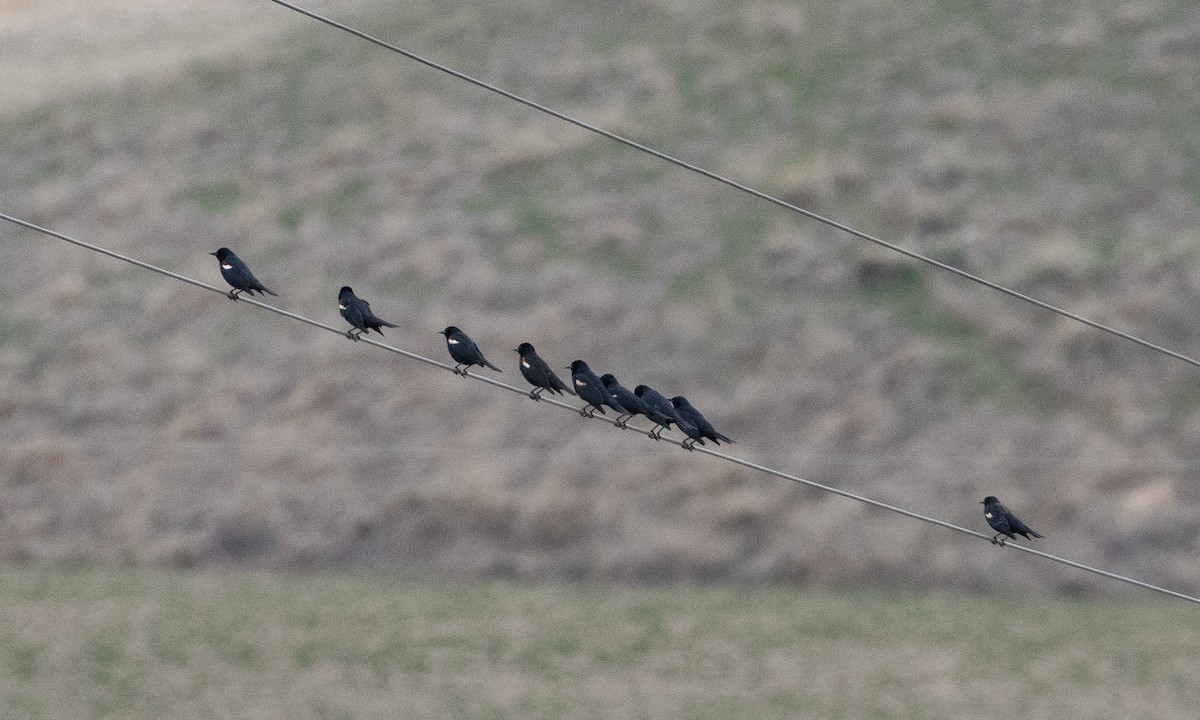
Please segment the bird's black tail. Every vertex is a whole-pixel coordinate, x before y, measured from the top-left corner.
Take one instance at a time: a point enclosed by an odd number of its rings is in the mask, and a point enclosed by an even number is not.
[[[1043,536],[1030,528],[1018,519],[1014,518],[1009,522],[1012,522],[1013,530],[1018,533],[1025,535],[1028,539],[1031,536],[1035,538],[1043,538]]]
[[[259,288],[263,292],[272,296],[278,297],[278,294],[267,288],[263,287]]]
[[[502,370],[491,363],[484,358],[483,363],[484,366],[493,370],[497,372],[502,372]]]
[[[724,442],[731,444],[736,443],[732,439],[718,432],[714,431],[714,433],[716,436],[716,440]]]

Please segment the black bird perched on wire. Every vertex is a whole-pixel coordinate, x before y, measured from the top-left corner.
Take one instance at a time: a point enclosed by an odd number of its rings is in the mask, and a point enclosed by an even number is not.
[[[531,399],[539,400],[542,391],[547,390],[560,395],[564,392],[574,394],[572,390],[553,372],[548,364],[538,356],[533,346],[527,342],[523,342],[515,350],[519,355],[519,368],[522,374],[529,383],[535,386],[535,390],[530,392]]]
[[[353,329],[345,333],[349,339],[357,340],[361,334],[368,333],[372,328],[382,336],[382,327],[395,328],[399,326],[383,320],[374,315],[368,302],[356,296],[350,286],[345,286],[340,289],[338,297],[339,311],[343,318],[352,325]]]
[[[234,253],[226,247],[221,247],[217,251],[209,253],[217,258],[222,276],[233,289],[226,294],[229,298],[236,301],[242,291],[252,296],[255,292],[277,296],[277,294],[264,286],[252,273],[244,262]]]
[[[1012,513],[994,496],[988,496],[980,503],[984,505],[984,516],[988,523],[997,533],[991,540],[993,544],[1005,545],[1001,536],[1006,536],[1015,540],[1015,534],[1020,534],[1028,540],[1032,538],[1043,538],[1042,535],[1031,529]]]
[[[682,427],[685,423],[694,431],[694,427],[687,421],[682,419],[671,401],[655,390],[645,385],[638,385],[634,391],[635,396],[641,401],[643,408],[643,414],[655,424],[649,433],[650,437],[657,440],[661,437],[659,428],[668,429],[672,423],[679,425],[681,430],[686,430]]]
[[[466,376],[470,367],[474,365],[486,367],[498,372],[502,372],[499,368],[490,363],[484,356],[474,341],[456,326],[449,326],[439,333],[446,338],[448,352],[457,364],[453,371],[458,374]]]
[[[678,412],[680,417],[692,425],[695,432],[691,432],[682,424],[679,428],[689,436],[689,441],[684,441],[684,447],[690,449],[697,443],[704,445],[704,438],[713,440],[715,444],[720,445],[720,442],[733,443],[731,439],[715,430],[709,421],[682,396],[671,397],[671,402]]]
[[[607,405],[618,412],[618,416],[615,420],[615,424],[619,427],[625,428],[625,422],[635,416],[644,412],[644,408],[640,399],[631,391],[621,385],[612,373],[608,373],[600,376],[600,380],[608,396],[605,401]]]
[[[607,402],[609,396],[600,379],[589,367],[585,361],[577,359],[568,367],[572,373],[572,381],[575,393],[589,404],[578,411],[585,417],[591,417],[593,411],[606,414],[602,406]]]

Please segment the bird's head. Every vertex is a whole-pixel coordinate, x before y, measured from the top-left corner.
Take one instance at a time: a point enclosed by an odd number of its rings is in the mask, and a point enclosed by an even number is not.
[[[438,333],[448,338],[452,335],[459,333],[461,331],[455,326],[448,326]]]
[[[221,247],[216,251],[208,254],[215,256],[219,261],[224,261],[228,256],[232,254],[230,250],[225,247]]]
[[[566,368],[571,370],[574,373],[589,369],[586,362],[580,359],[576,359]]]
[[[518,353],[523,356],[534,352],[534,348],[531,343],[526,342],[522,342],[514,351]]]

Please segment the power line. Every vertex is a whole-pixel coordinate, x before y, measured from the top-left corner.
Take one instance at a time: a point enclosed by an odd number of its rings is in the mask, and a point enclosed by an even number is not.
[[[269,0],[279,5],[346,32],[434,69],[492,92],[573,125],[657,158],[846,233],[1030,304],[1184,362],[1200,368],[1200,360],[1067,310],[915,251],[903,247],[786,201],[780,198],[631,139],[589,123],[380,39],[357,29],[284,0]]]
[[[804,478],[702,446],[692,448],[684,446],[682,441],[664,437],[655,439],[799,484],[837,495],[884,510],[973,537],[991,542],[991,536],[936,518]],[[23,227],[173,278],[227,297],[227,291],[199,280],[185,276],[0,212],[0,218]],[[1097,575],[1200,605],[1199,598],[1104,570],[1019,544],[1005,542],[1001,547],[1010,548]],[[265,303],[243,295],[237,301],[346,337],[346,332],[322,322]],[[357,341],[451,372],[456,372],[453,366],[361,335]],[[467,372],[465,376],[530,398],[530,391],[474,372]],[[651,436],[648,430],[630,425],[617,425],[616,420],[594,414],[591,419],[605,422],[616,427]],[[539,403],[568,410],[578,415],[579,408],[550,397],[540,397]]]

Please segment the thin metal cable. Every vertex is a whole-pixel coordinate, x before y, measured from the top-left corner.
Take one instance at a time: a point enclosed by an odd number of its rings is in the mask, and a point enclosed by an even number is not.
[[[777,470],[770,467],[701,446],[687,449],[681,440],[663,437],[661,441],[813,488],[990,542],[991,536],[958,525],[834,487]],[[0,218],[34,231],[39,232],[222,295],[227,297],[227,291],[206,283],[80,240],[1,212]],[[1007,542],[1002,547],[1014,549],[1094,574],[1200,605],[1199,598],[1114,573],[1015,543]],[[276,307],[248,297],[240,297],[238,301],[343,336],[347,332],[324,323]],[[454,366],[366,337],[362,337],[357,341],[454,373]],[[526,397],[530,397],[530,391],[469,371],[466,376]],[[579,416],[579,408],[551,397],[541,397],[539,403],[565,409]],[[620,428],[615,419],[593,414],[592,418]],[[627,425],[623,428],[651,437],[649,431],[637,426]]]
[[[332,19],[283,0],[269,0],[279,5],[346,32],[434,69],[482,88],[576,126],[660,159],[849,234],[1020,300],[1200,368],[1200,360],[1059,307],[912,250],[908,249],[796,205],[727,177],[569,115],[404,49]]]

